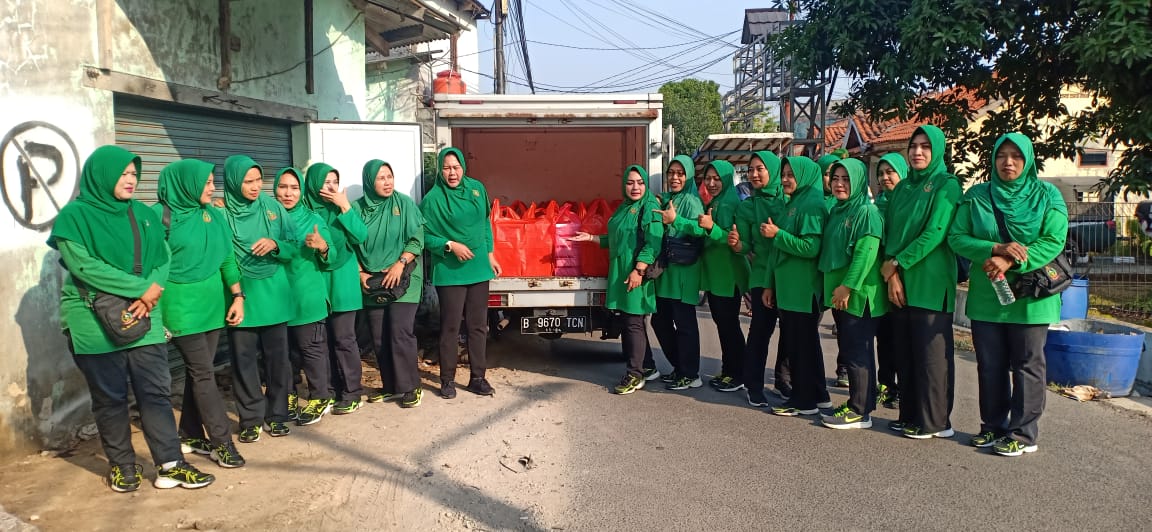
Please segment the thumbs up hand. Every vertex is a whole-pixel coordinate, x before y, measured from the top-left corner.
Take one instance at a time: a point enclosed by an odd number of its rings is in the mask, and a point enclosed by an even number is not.
[[[736,253],[740,253],[743,251],[739,233],[736,225],[734,223],[728,234],[727,243],[731,250]]]
[[[313,226],[313,231],[307,234],[304,242],[306,247],[313,249],[322,254],[326,253],[329,247],[328,244],[321,235],[318,229],[318,224]]]
[[[677,216],[676,208],[674,203],[669,202],[667,209],[653,209],[653,212],[660,214],[662,219],[662,223],[666,225],[672,224],[676,220]]]
[[[771,218],[769,218],[766,223],[762,223],[760,226],[760,231],[762,235],[766,238],[774,238],[779,231],[779,227],[775,225]]]
[[[713,213],[713,209],[709,208],[706,214],[701,214],[698,218],[698,224],[703,230],[707,231],[711,231],[714,226]]]

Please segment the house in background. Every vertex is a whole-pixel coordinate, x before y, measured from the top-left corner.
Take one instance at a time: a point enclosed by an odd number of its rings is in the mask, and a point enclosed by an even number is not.
[[[44,244],[59,208],[77,194],[80,169],[87,155],[100,145],[117,143],[141,155],[145,166],[136,194],[143,202],[154,202],[157,173],[164,165],[182,158],[200,158],[215,164],[219,183],[224,157],[247,153],[264,166],[267,188],[277,168],[311,163],[312,136],[319,121],[417,121],[423,86],[409,94],[403,87],[423,82],[412,70],[443,54],[432,54],[471,32],[488,11],[473,0],[70,0],[9,1],[0,24],[7,38],[0,40],[0,194],[7,208],[0,210],[0,271],[5,271],[0,300],[0,335],[6,340],[0,356],[0,454],[67,445],[81,434],[93,434],[87,389],[67,349],[58,314],[61,273],[57,255]],[[406,78],[394,84],[371,65],[377,55],[384,70],[402,71]],[[378,157],[388,146],[365,142],[363,160]],[[342,169],[358,182],[359,168]]]

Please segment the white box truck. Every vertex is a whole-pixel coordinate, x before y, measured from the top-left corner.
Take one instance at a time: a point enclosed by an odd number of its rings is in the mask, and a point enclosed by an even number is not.
[[[491,197],[506,205],[513,202],[590,202],[600,197],[611,202],[622,198],[622,172],[627,165],[638,164],[647,167],[654,194],[662,190],[662,94],[507,95],[436,95],[434,102],[438,146],[455,146],[464,152],[468,175],[484,183]],[[603,307],[607,280],[603,277],[502,277],[492,280],[489,308],[501,310],[511,326],[522,333],[557,338],[564,333],[588,333],[608,327],[608,313]]]

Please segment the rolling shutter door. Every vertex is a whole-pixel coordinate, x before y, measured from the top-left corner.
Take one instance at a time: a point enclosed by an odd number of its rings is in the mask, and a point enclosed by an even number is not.
[[[264,189],[271,194],[273,178],[278,170],[291,164],[291,122],[271,120],[260,117],[198,110],[181,105],[157,103],[118,95],[115,100],[115,131],[116,144],[142,157],[143,169],[137,188],[136,199],[149,204],[156,202],[157,179],[160,170],[168,164],[187,158],[201,159],[215,165],[216,197],[223,197],[223,165],[226,158],[237,153],[251,156],[264,169]]]
[[[187,158],[201,159],[215,165],[214,174],[217,199],[223,196],[223,165],[226,158],[237,153],[251,156],[264,170],[264,190],[271,194],[273,178],[279,169],[291,164],[291,122],[270,120],[259,117],[199,110],[180,105],[159,103],[117,95],[114,104],[116,144],[140,156],[143,168],[134,198],[150,205],[157,202],[157,181],[160,170],[170,163]],[[174,377],[183,378],[183,362],[179,349],[169,343],[169,360]],[[216,360],[219,364],[227,346],[226,337],[222,335]]]

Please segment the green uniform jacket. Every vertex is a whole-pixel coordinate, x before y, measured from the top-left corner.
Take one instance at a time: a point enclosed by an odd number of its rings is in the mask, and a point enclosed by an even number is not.
[[[1009,305],[1001,305],[992,288],[992,283],[980,268],[988,258],[992,257],[992,245],[1000,243],[1000,230],[992,223],[984,224],[982,220],[994,220],[992,213],[987,211],[983,216],[972,216],[973,208],[981,207],[965,199],[956,212],[956,219],[948,233],[948,243],[960,256],[972,259],[972,275],[968,282],[968,302],[964,304],[964,312],[972,320],[998,322],[998,324],[1053,324],[1060,319],[1060,308],[1061,300],[1059,295],[1042,298],[1021,297]],[[1022,242],[1028,249],[1028,259],[1006,274],[1009,283],[1014,282],[1021,273],[1028,273],[1045,266],[1064,251],[1064,244],[1068,237],[1068,216],[1060,211],[1048,210],[1040,227],[1040,234],[1036,241],[1030,243]],[[980,183],[970,189],[964,199],[977,195],[988,195],[988,183]],[[1044,183],[1046,188],[1053,187],[1052,183]]]
[[[880,271],[881,264],[878,258],[881,239],[871,236],[867,236],[858,240],[855,245],[852,260],[849,266],[824,273],[824,302],[831,304],[833,291],[842,284],[852,290],[845,312],[862,318],[866,302],[871,318],[879,317],[887,313],[889,308],[886,286],[883,282]]]
[[[358,262],[354,259],[356,246],[363,242],[367,235],[367,229],[358,210],[354,207],[336,217],[338,227],[329,227],[330,231],[342,230],[346,237],[345,244],[338,249],[333,246],[329,253],[329,264],[341,264],[335,268],[328,266],[323,272],[327,281],[332,312],[345,312],[363,309],[363,292],[361,287]],[[337,260],[337,256],[352,255],[353,260]]]
[[[256,262],[266,262],[275,261],[281,266],[270,276],[259,279],[241,275],[241,287],[246,296],[244,320],[237,327],[260,327],[289,322],[295,318],[296,307],[286,268],[298,254],[300,243],[296,240],[295,229],[287,212],[279,203],[272,200],[264,204],[269,208],[265,215],[274,222],[277,218],[283,221],[273,225],[279,229],[278,234],[266,235],[277,243],[277,251],[261,257],[250,256],[249,260]]]
[[[230,287],[240,281],[240,273],[233,253],[228,252],[220,266],[218,271],[203,280],[187,283],[180,283],[168,280],[159,306],[163,307],[164,325],[174,338],[224,328],[227,309],[231,302]],[[202,251],[193,249],[178,249],[170,247],[172,255],[171,264],[180,264],[186,254],[195,254]],[[151,207],[158,216],[163,216],[163,205],[158,203]],[[220,219],[223,225],[224,216],[221,212]]]
[[[821,247],[824,221],[828,214],[820,187],[822,177],[819,166],[809,158],[796,156],[785,158],[796,176],[797,188],[789,199],[781,216],[772,220],[781,228],[773,239],[773,247],[765,274],[764,287],[775,291],[776,308],[786,311],[812,313],[814,302],[818,310],[823,308],[823,279],[817,265]]]
[[[287,265],[287,272],[295,303],[295,317],[288,322],[288,326],[298,326],[317,322],[326,319],[330,312],[328,281],[323,271],[331,262],[334,252],[330,249],[326,257],[304,244],[306,236],[317,228],[322,238],[327,242],[332,242],[330,231],[322,217],[300,205],[291,213],[296,231],[296,239],[299,244],[298,253]]]
[[[718,296],[727,297],[738,296],[748,290],[750,267],[744,255],[733,252],[727,243],[728,234],[735,222],[736,213],[741,204],[735,191],[733,181],[734,170],[731,164],[725,161],[713,161],[708,165],[715,169],[722,182],[722,189],[706,208],[711,211],[714,224],[711,230],[707,232],[702,260],[700,289]]]
[[[694,163],[688,156],[680,155],[673,158],[684,167],[686,174],[684,188],[678,193],[666,192],[661,199],[661,209],[667,209],[670,203],[674,203],[677,211],[677,218],[665,227],[666,237],[698,239],[702,244],[706,233],[698,226],[697,219],[704,212],[703,205],[699,197],[694,178]],[[676,300],[695,306],[699,303],[700,295],[702,260],[698,258],[696,262],[689,264],[668,264],[663,274],[655,281],[657,297]]]
[[[453,146],[442,149],[438,157],[438,168],[442,168],[445,157],[449,154],[456,155],[464,175],[456,189],[449,188],[443,176],[438,173],[436,183],[421,201],[420,207],[424,220],[424,238],[430,261],[433,286],[457,286],[489,281],[495,277],[488,256],[494,251],[491,219],[491,201],[484,186],[481,182],[466,175],[466,163],[462,152]],[[474,254],[473,259],[462,262],[453,254],[444,249],[449,240],[465,244]]]
[[[609,250],[608,285],[606,289],[606,308],[634,315],[647,315],[655,312],[655,282],[645,281],[638,288],[628,291],[627,280],[636,267],[637,262],[652,265],[660,253],[664,234],[664,227],[658,214],[652,211],[659,206],[658,199],[647,193],[638,200],[630,201],[625,193],[625,199],[608,221],[608,233],[600,237],[600,246]],[[625,169],[622,180],[625,184],[631,171],[636,171],[643,179],[647,189],[649,181],[648,174],[642,167],[634,165]]]
[[[399,303],[419,303],[422,294],[424,275],[423,253],[424,247],[424,233],[422,223],[404,243],[401,251],[389,262],[389,266],[399,260],[402,252],[414,253],[416,264],[411,273],[409,287],[401,297],[394,302]],[[405,214],[403,210],[412,209],[419,218],[419,208],[413,200],[404,194],[397,192],[396,200],[399,210],[393,210],[391,214],[385,214],[399,221]],[[362,197],[356,202],[357,210],[363,214],[367,207],[365,201]],[[364,262],[364,248],[368,243],[364,243],[357,249],[360,256],[360,262]],[[373,300],[364,299],[364,306],[379,306]],[[399,234],[395,234],[396,239],[404,238]]]

